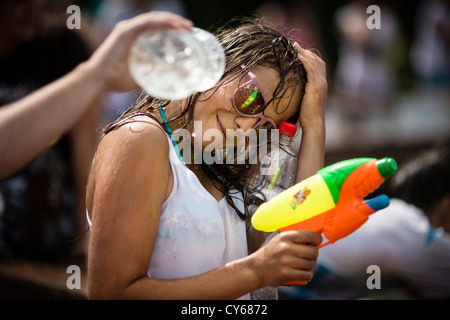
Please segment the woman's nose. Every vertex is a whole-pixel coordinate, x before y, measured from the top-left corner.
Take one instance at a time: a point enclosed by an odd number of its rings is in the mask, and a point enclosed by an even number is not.
[[[244,117],[239,116],[235,117],[235,123],[237,127],[236,129],[241,129],[245,132],[250,129],[254,128],[256,124],[259,120],[259,118],[255,117]]]

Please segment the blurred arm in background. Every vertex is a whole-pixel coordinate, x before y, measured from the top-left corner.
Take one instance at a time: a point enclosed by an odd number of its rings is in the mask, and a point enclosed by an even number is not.
[[[181,28],[190,29],[192,25],[190,21],[173,14],[160,12],[150,12],[136,17],[132,19],[118,23],[109,36],[96,51],[89,60],[76,67],[73,71],[52,83],[16,102],[10,104],[0,109],[0,165],[0,181],[25,165],[71,127],[79,121],[96,99],[105,91],[126,91],[137,87],[128,70],[128,54],[134,40],[139,33],[152,28],[156,23],[160,27],[162,22],[169,28]]]

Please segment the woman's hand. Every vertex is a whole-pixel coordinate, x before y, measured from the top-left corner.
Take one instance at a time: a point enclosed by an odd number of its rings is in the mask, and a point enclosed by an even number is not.
[[[261,287],[268,286],[276,287],[288,281],[294,280],[303,281],[310,281],[313,276],[318,256],[318,249],[316,248],[322,241],[322,236],[312,231],[305,230],[301,231],[288,231],[279,234],[272,239],[264,246],[250,256],[254,259],[253,267],[256,272],[259,279]]]
[[[307,81],[305,87],[305,93],[301,105],[299,121],[302,131],[302,136],[298,163],[295,184],[313,175],[324,166],[325,148],[325,110],[327,98],[327,88],[326,67],[325,63],[321,58],[311,51],[301,48],[298,43],[294,43],[294,47],[298,49],[298,57],[304,66],[307,73]]]
[[[325,109],[327,98],[327,93],[328,85],[327,87],[326,64],[321,58],[311,51],[301,48],[297,42],[293,45],[298,51],[298,57],[304,66],[307,73],[307,80],[305,88],[305,93],[302,101],[299,120],[300,125],[304,131],[305,130],[318,125],[320,126],[324,123],[325,113]]]
[[[182,29],[191,30],[194,23],[178,15],[167,12],[152,11],[118,23],[110,34],[88,61],[87,65],[94,69],[101,78],[104,87],[103,90],[124,91],[134,89],[137,85],[130,74],[128,66],[128,60],[131,47],[138,35],[142,32],[167,28],[172,29]]]

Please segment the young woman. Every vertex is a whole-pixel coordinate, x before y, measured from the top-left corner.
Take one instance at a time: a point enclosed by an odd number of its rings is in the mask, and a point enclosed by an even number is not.
[[[195,124],[201,123],[202,133],[209,129],[218,130],[224,137],[227,129],[242,130],[275,128],[282,120],[299,121],[302,128],[302,139],[296,181],[300,180],[313,174],[323,166],[325,133],[324,112],[327,91],[325,65],[317,55],[291,42],[278,31],[259,19],[241,21],[238,27],[221,29],[216,35],[226,51],[227,64],[223,77],[217,86],[205,92],[201,92],[181,101],[163,101],[146,96],[107,128],[98,148],[91,172],[87,192],[87,207],[91,222],[89,262],[89,298],[196,299],[223,299],[248,298],[251,291],[268,286],[275,287],[289,280],[311,280],[318,254],[316,247],[321,241],[321,236],[310,231],[285,232],[273,238],[263,247],[250,254],[247,248],[246,223],[249,218],[246,208],[247,190],[246,185],[253,172],[251,165],[231,163],[207,165],[194,160],[195,148],[204,150],[210,142],[190,143],[190,158],[178,152],[169,135],[176,129],[184,128],[193,134]]]

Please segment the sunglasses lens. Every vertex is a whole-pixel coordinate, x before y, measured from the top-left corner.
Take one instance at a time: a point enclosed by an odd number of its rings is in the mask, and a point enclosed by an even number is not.
[[[252,115],[260,113],[264,110],[265,104],[264,99],[262,94],[256,85],[252,84],[245,84],[238,89],[234,97],[236,107],[238,110],[240,112],[247,115]]]

